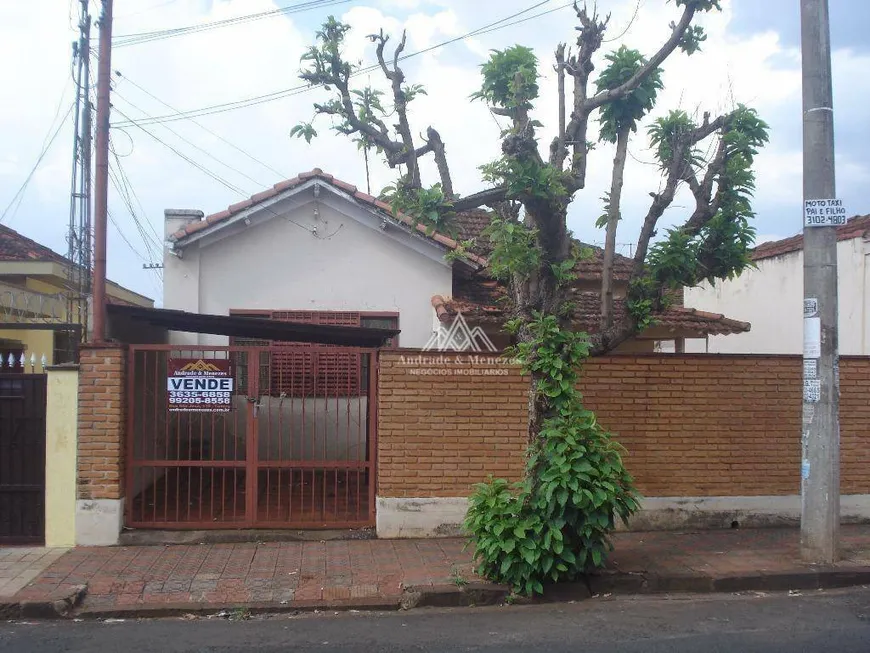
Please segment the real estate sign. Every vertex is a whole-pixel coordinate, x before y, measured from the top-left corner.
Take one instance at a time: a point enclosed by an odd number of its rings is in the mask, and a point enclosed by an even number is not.
[[[167,379],[167,387],[168,407],[170,412],[229,412],[232,407],[232,399],[234,384],[230,360],[208,359],[175,359],[168,360]]]

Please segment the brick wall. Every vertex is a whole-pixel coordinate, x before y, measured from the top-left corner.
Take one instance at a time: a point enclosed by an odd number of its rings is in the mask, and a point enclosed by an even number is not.
[[[78,479],[77,499],[118,499],[124,496],[125,438],[126,348],[117,346],[105,346],[87,345],[82,348],[80,358],[77,464]]]
[[[628,451],[625,462],[645,496],[729,496],[799,494],[801,403],[801,360],[796,356],[625,355],[593,359],[586,366],[581,385],[587,404]],[[525,440],[526,384],[515,367],[457,364],[457,355],[442,355],[439,362],[409,360],[421,354],[400,351],[381,353],[379,384],[378,496],[386,497],[436,497],[467,496],[472,484],[491,474],[517,479],[522,471]],[[841,359],[841,398],[842,493],[870,493],[870,357]],[[504,374],[496,376],[469,375],[467,371],[500,368]]]
[[[516,371],[499,364],[473,366],[480,376],[447,376],[441,375],[471,370],[470,366],[454,365],[456,356],[445,355],[446,363],[403,364],[402,359],[417,358],[420,354],[382,351],[379,359],[378,452],[378,495],[385,497],[443,497],[466,496],[472,484],[481,481],[488,473],[517,480],[523,471],[523,453],[526,441],[527,383]],[[416,375],[417,368],[431,374]],[[507,375],[484,375],[508,371]],[[433,354],[421,354],[431,360]]]

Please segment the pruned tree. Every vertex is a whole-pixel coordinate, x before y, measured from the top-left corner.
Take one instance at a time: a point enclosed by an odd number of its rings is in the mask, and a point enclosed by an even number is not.
[[[637,507],[637,498],[616,446],[583,404],[575,386],[582,359],[610,351],[655,321],[673,289],[733,276],[746,267],[753,238],[751,198],[754,188],[753,160],[767,139],[767,127],[754,110],[742,105],[714,118],[706,112],[700,121],[677,109],[654,121],[646,131],[663,179],[654,193],[637,238],[625,314],[614,312],[614,264],[628,145],[641,120],[653,109],[662,84],[661,65],[678,50],[690,55],[699,50],[706,34],[693,21],[697,14],[721,9],[718,0],[674,0],[681,13],[666,41],[651,56],[623,47],[607,55],[592,93],[590,83],[609,20],[574,4],[578,21],[576,47],[559,44],[555,51],[558,97],[558,129],[545,155],[539,147],[537,132],[542,125],[530,117],[539,92],[538,60],[532,50],[521,45],[494,51],[482,68],[482,85],[474,97],[511,122],[501,135],[501,157],[480,169],[490,187],[463,198],[454,193],[445,147],[439,133],[431,126],[417,139],[409,119],[409,106],[423,88],[406,84],[399,62],[406,43],[404,35],[389,57],[384,32],[369,36],[375,45],[378,63],[391,88],[391,106],[385,106],[380,92],[367,88],[353,90],[350,83],[356,68],[342,58],[341,47],[349,27],[329,19],[304,57],[303,79],[334,93],[331,101],[315,105],[315,114],[333,116],[335,129],[375,148],[400,175],[383,195],[394,207],[433,229],[445,228],[455,212],[485,206],[493,209],[491,223],[486,230],[489,274],[507,284],[511,317],[506,326],[517,335],[515,353],[530,376],[528,468],[524,482],[514,488],[499,480],[480,485],[472,498],[467,524],[475,540],[480,571],[523,592],[541,591],[543,580],[569,578],[603,562],[616,517],[627,518]],[[598,116],[598,139],[615,145],[610,187],[598,225],[605,229],[599,330],[589,335],[572,329],[571,289],[576,265],[583,252],[567,227],[567,207],[585,186],[591,151],[590,119]],[[690,189],[695,206],[683,223],[656,238],[660,220],[682,186]],[[419,161],[431,153],[441,180],[428,188],[422,184]],[[293,132],[309,139],[316,133],[311,123],[302,123]]]

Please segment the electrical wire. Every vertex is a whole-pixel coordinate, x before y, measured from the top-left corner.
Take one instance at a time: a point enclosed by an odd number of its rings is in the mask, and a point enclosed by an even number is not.
[[[194,118],[189,118],[190,121],[208,133],[247,157],[259,165],[282,178],[287,178],[290,176],[259,159],[247,151],[228,140],[217,132],[209,128]],[[179,114],[181,111],[153,94],[131,79],[115,70],[115,75],[121,78],[149,97]]]
[[[268,185],[254,178],[242,171],[223,161],[193,142],[188,139],[167,125],[163,124],[162,127],[195,149],[224,167],[245,178],[260,187],[264,187]],[[141,113],[150,118],[152,116],[142,109],[134,104],[115,90],[114,96],[119,98]]]
[[[119,35],[113,39],[113,46],[118,48],[202,32],[224,27],[237,25],[267,18],[290,15],[316,9],[324,8],[347,3],[352,0],[310,0],[305,2],[278,9],[230,18],[197,25],[123,35]]]
[[[46,137],[48,140],[44,141],[42,149],[26,178],[0,216],[0,224],[4,221],[10,210],[15,204],[15,209],[10,217],[10,220],[14,218],[22,202],[28,186],[34,175],[59,134],[66,121],[71,115],[75,105],[72,103],[66,113],[57,126],[52,134],[51,127]],[[56,115],[51,124],[57,119]]]
[[[125,187],[135,200],[138,206],[146,224],[149,228],[154,237],[154,242],[159,252],[162,246],[162,238],[148,218],[144,206],[141,201],[120,160],[119,156],[112,147],[111,138],[110,140],[110,148],[116,162],[116,167],[120,177]],[[132,137],[128,136],[131,140],[132,145]]]
[[[206,168],[167,143],[151,132],[147,130],[137,121],[131,118],[115,106],[115,111],[127,119],[128,123],[135,126],[153,139],[202,172],[230,190],[242,195],[249,195],[246,192]]]
[[[141,125],[169,122],[216,114],[257,105],[301,94],[313,90],[316,86],[307,84],[297,86],[240,100],[212,105],[206,107],[157,116],[150,120],[142,121]],[[397,61],[404,61],[465,39],[486,34],[529,21],[574,5],[572,1],[554,8],[510,22],[511,20],[536,9],[552,0],[543,0],[527,8],[464,34],[415,52],[401,55]],[[354,77],[371,72],[380,68],[378,63],[354,71],[350,77]],[[127,122],[118,122],[118,126],[128,126]]]
[[[115,154],[115,166],[113,182],[132,217],[149,254],[152,258],[158,258],[161,251],[161,246],[160,239],[147,217],[140,201],[139,206],[144,220],[149,227],[154,238],[145,230],[138,215],[136,210],[133,205],[133,200],[134,192],[128,178],[121,167],[119,158]]]

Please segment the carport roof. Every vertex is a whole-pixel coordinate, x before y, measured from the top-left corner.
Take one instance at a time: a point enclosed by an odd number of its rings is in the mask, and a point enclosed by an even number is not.
[[[370,348],[384,346],[388,340],[399,334],[400,330],[392,329],[312,324],[280,321],[257,317],[202,314],[170,309],[150,308],[109,304],[107,308],[109,315],[123,316],[133,320],[176,331],[212,334],[266,340]]]

